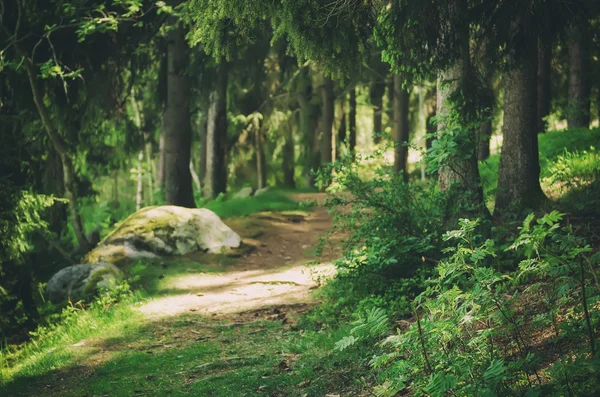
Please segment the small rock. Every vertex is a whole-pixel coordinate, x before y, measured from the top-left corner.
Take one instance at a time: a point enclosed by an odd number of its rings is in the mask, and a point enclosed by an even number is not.
[[[235,194],[233,198],[236,199],[246,198],[251,196],[253,192],[253,189],[250,187],[245,187],[243,188]]]
[[[100,263],[96,264],[82,264],[66,267],[55,274],[48,282],[46,289],[46,294],[49,300],[54,303],[59,303],[70,299],[75,302],[94,294],[98,289],[110,287],[117,284],[123,277],[122,273],[116,266],[106,263]]]
[[[264,194],[268,192],[270,188],[268,187],[263,187],[265,188],[257,189],[254,195],[257,196],[263,195]]]

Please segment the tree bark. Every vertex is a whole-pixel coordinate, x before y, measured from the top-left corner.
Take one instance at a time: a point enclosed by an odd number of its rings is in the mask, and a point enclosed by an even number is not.
[[[195,166],[193,160],[194,159],[190,159],[189,168],[192,179],[197,191],[201,191],[202,187],[201,180],[198,174],[195,169]]]
[[[546,130],[546,123],[544,118],[548,116],[550,112],[551,102],[551,71],[552,49],[551,43],[546,43],[544,39],[540,37],[538,49],[537,84],[537,133],[544,133]]]
[[[218,66],[215,86],[210,95],[210,105],[208,115],[206,145],[207,149],[206,156],[206,172],[204,188],[204,197],[208,199],[214,199],[221,193],[225,193],[227,185],[227,125],[226,102],[228,79],[228,73],[227,66],[223,61]]]
[[[538,135],[536,129],[537,90],[536,85],[537,65],[536,38],[528,38],[527,46],[521,58],[515,60],[515,67],[507,73],[505,80],[503,142],[499,169],[499,176],[495,210],[495,214],[502,214],[509,209],[520,209],[528,207],[536,207],[544,197],[539,180],[540,173],[538,147]]]
[[[283,156],[282,162],[284,185],[289,188],[295,188],[295,156],[294,143],[293,128],[291,124],[284,128],[284,143],[282,156]]]
[[[493,130],[492,120],[487,120],[479,127],[478,150],[478,161],[484,161],[488,159],[490,155],[490,141]]]
[[[315,187],[315,178],[312,171],[319,167],[320,161],[320,150],[317,137],[317,122],[319,115],[319,107],[312,103],[313,89],[312,79],[307,69],[303,69],[298,78],[298,102],[300,109],[300,125],[301,133],[304,144],[304,170],[307,186],[311,187]]]
[[[404,144],[407,144],[409,139],[409,93],[402,86],[404,79],[399,75],[394,75],[393,96],[393,137],[395,146],[394,167],[394,172],[402,172],[404,181],[408,181],[407,161],[408,157],[408,147]]]
[[[199,177],[202,185],[204,183],[206,175],[207,150],[207,123],[204,118],[201,122],[199,131],[200,139],[200,156],[199,173]]]
[[[160,135],[159,140],[159,146],[158,169],[156,183],[158,189],[163,189],[165,185],[165,162],[166,158],[165,149],[165,116],[163,111],[163,117],[161,123]]]
[[[266,167],[266,163],[264,149],[264,132],[261,125],[260,121],[256,118],[254,122],[255,140],[255,146],[257,166],[257,188],[262,189],[266,187],[267,172]]]
[[[196,206],[193,194],[192,181],[189,167],[191,152],[192,133],[190,115],[190,99],[191,95],[190,82],[187,73],[189,62],[189,49],[185,40],[185,34],[182,27],[177,25],[176,17],[171,17],[170,22],[173,27],[167,34],[167,53],[168,59],[167,74],[167,100],[164,118],[165,126],[165,192],[167,204],[192,208]]]
[[[154,205],[154,178],[155,174],[154,169],[154,163],[152,159],[153,155],[153,147],[149,132],[145,131],[144,134],[145,148],[145,152],[147,167],[147,172],[148,194],[148,201],[149,205]]]
[[[589,23],[585,17],[577,19],[579,20],[571,26],[568,37],[569,71],[569,87],[568,98],[569,108],[567,120],[569,128],[589,128],[590,120],[590,97],[591,93],[590,64],[590,52]]]
[[[440,191],[447,191],[454,186],[464,200],[465,196],[477,209],[476,212],[481,214],[488,215],[483,199],[483,192],[479,173],[475,130],[466,131],[467,136],[457,142],[458,153],[452,156],[439,168],[438,177]],[[471,71],[469,44],[467,28],[463,26],[464,31],[458,33],[462,39],[459,57],[454,64],[439,74],[437,90],[437,116],[442,119],[437,124],[438,135],[446,134],[446,125],[445,119],[450,115],[452,98],[471,82],[468,81]],[[462,15],[465,5],[465,1],[454,1],[453,6],[453,12],[458,16]],[[468,119],[469,109],[457,109],[461,118]]]
[[[144,156],[143,150],[140,150],[138,155],[137,172],[137,180],[136,203],[136,211],[138,211],[142,208],[143,204],[143,169],[142,164]]]
[[[349,130],[348,145],[348,149],[353,161],[355,160],[356,153],[355,153],[357,137],[357,133],[356,118],[357,114],[356,91],[356,86],[350,90],[349,97],[349,113],[348,120]]]
[[[342,148],[346,140],[348,128],[347,127],[345,107],[345,98],[342,97],[338,102],[338,123],[337,136],[335,150],[335,159],[341,159]]]
[[[43,125],[55,150],[60,156],[63,168],[63,180],[66,194],[69,204],[69,210],[74,233],[78,243],[80,251],[86,253],[91,249],[91,245],[87,239],[82,218],[79,212],[77,203],[78,199],[75,180],[75,172],[72,160],[72,155],[64,139],[56,129],[54,124],[50,116],[50,113],[44,102],[42,91],[38,84],[37,71],[31,59],[25,55],[24,60],[34,101]]]
[[[321,158],[321,163],[326,164],[332,162],[332,132],[334,116],[334,101],[333,90],[334,84],[332,80],[328,78],[324,78],[322,92],[323,119],[322,123]]]
[[[373,107],[373,132],[374,136],[373,140],[376,144],[381,142],[381,137],[376,135],[383,132],[383,125],[382,121],[383,109],[383,97],[385,93],[385,82],[377,80],[371,84],[370,91],[370,100]]]

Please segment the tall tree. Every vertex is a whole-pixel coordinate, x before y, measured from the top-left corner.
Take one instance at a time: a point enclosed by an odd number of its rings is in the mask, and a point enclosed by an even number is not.
[[[70,215],[74,233],[81,251],[86,253],[91,249],[91,245],[87,239],[82,218],[78,208],[78,198],[73,161],[73,154],[66,142],[57,129],[44,100],[44,95],[38,81],[38,70],[29,55],[20,50],[23,55],[26,69],[34,101],[43,125],[54,148],[60,157],[63,168],[63,179],[65,191],[68,199]]]
[[[213,89],[210,94],[210,105],[208,113],[208,118],[206,144],[206,173],[204,187],[204,197],[210,199],[216,198],[221,193],[225,193],[227,186],[227,124],[226,101],[228,78],[227,64],[223,62],[217,66],[215,84]]]
[[[404,181],[408,181],[408,172],[407,167],[408,153],[408,149],[407,145],[409,140],[409,92],[403,86],[404,80],[402,76],[397,74],[394,76],[393,95],[393,138],[395,146],[394,169],[395,172],[402,172]]]
[[[581,127],[588,128],[590,123],[590,97],[591,93],[590,62],[590,52],[589,23],[587,15],[582,15],[573,21],[568,32],[569,76],[569,85],[568,100],[569,108],[567,117],[569,128]]]
[[[437,96],[438,134],[455,136],[449,140],[457,139],[457,152],[449,156],[449,160],[443,163],[438,173],[439,186],[443,192],[453,187],[469,194],[469,200],[479,206],[482,212],[487,212],[483,206],[483,193],[478,168],[476,148],[476,132],[468,127],[468,120],[472,111],[472,104],[463,101],[468,100],[464,93],[471,77],[471,71],[468,40],[462,43],[460,56],[453,65],[440,72],[438,79]],[[459,125],[449,125],[452,112],[457,112],[461,120]],[[454,101],[458,101],[455,108],[451,108]],[[461,37],[465,38],[464,32]]]
[[[341,97],[337,102],[337,135],[335,139],[336,143],[335,153],[336,155],[336,160],[340,159],[342,150],[341,149],[347,137],[348,128],[347,124],[345,108],[345,97]]]
[[[382,121],[383,111],[383,98],[386,88],[384,79],[377,78],[371,83],[369,91],[370,101],[373,108],[373,133],[375,134],[383,132],[383,125]],[[381,137],[375,136],[373,141],[378,144],[381,140]]]
[[[265,132],[261,123],[257,116],[255,117],[253,122],[254,126],[253,128],[255,137],[255,148],[257,167],[257,188],[260,189],[265,188],[267,183],[266,179],[267,177],[266,161],[265,156],[265,147],[264,149],[265,142],[265,138],[264,136]]]
[[[165,158],[165,191],[167,204],[195,208],[191,175],[189,167],[191,152],[192,132],[190,116],[190,100],[191,96],[190,81],[188,74],[189,58],[189,48],[185,39],[185,33],[182,26],[178,24],[178,20],[172,16],[169,23],[170,29],[167,35],[167,55],[168,59],[167,74],[167,97],[164,117],[165,133],[164,140]]]
[[[357,117],[357,110],[356,93],[357,87],[353,87],[349,93],[349,98],[348,131],[348,149],[351,155],[353,160],[354,160],[356,153],[355,154],[356,149],[357,129],[356,121]]]
[[[513,17],[512,34],[522,38],[509,54],[508,63],[510,69],[505,76],[503,143],[499,168],[499,175],[496,199],[495,213],[500,215],[510,208],[536,207],[544,197],[539,180],[540,173],[538,147],[538,135],[536,130],[537,106],[537,33],[531,30],[533,17],[525,6]]]
[[[294,136],[294,131],[292,125],[285,126],[283,131],[284,135],[284,142],[282,154],[283,159],[282,160],[283,182],[285,187],[292,188],[296,188],[295,177],[295,159]]]
[[[334,117],[334,94],[333,90],[334,86],[334,81],[324,76],[322,88],[322,120],[321,129],[322,133],[321,142],[321,163],[326,164],[332,162],[332,133]]]
[[[308,186],[314,187],[315,183],[315,179],[312,170],[315,170],[320,165],[320,150],[316,133],[317,129],[317,121],[320,115],[320,109],[317,103],[313,99],[313,83],[310,71],[307,67],[303,67],[301,70],[297,80],[298,102],[300,109],[300,128],[301,134],[304,144],[304,165],[306,181]]]

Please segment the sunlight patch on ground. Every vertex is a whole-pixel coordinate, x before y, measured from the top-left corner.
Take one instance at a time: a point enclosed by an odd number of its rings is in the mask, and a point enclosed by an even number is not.
[[[312,266],[297,265],[284,269],[255,270],[226,272],[218,274],[206,274],[185,276],[173,281],[169,287],[173,290],[180,290],[184,293],[153,299],[138,309],[146,316],[154,318],[173,316],[188,312],[193,312],[199,314],[229,314],[274,305],[308,302],[310,289],[319,285],[319,279],[331,277],[335,272],[333,264],[326,263]]]

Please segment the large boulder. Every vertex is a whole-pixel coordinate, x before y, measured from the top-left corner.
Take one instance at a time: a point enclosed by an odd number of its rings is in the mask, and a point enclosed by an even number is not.
[[[96,264],[81,264],[67,267],[59,271],[51,278],[46,287],[46,295],[49,300],[54,303],[59,303],[69,299],[74,302],[81,300],[92,295],[98,290],[102,288],[109,288],[115,285],[123,278],[123,274],[116,266],[106,263],[100,263]]]
[[[207,209],[192,209],[175,206],[156,206],[142,209],[129,217],[103,240],[99,245],[86,256],[85,261],[89,263],[107,262],[117,264],[130,260],[134,260],[142,258],[154,258],[158,256],[183,255],[193,252],[200,251],[212,253],[222,253],[231,248],[239,248],[241,241],[240,236],[230,228],[213,212]]]

